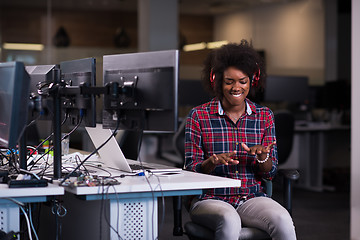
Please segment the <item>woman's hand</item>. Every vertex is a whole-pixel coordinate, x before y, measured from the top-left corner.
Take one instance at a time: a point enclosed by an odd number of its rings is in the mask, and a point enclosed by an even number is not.
[[[214,154],[204,161],[201,166],[203,172],[205,173],[209,173],[213,171],[217,165],[222,165],[220,164],[229,165],[235,165],[239,163],[239,161],[235,160],[232,158],[236,153],[236,151],[232,151],[234,152],[218,154]]]
[[[265,147],[261,145],[256,145],[249,148],[245,143],[241,143],[242,146],[247,153],[253,155],[257,154],[259,156],[257,156],[259,160],[262,160],[266,158],[267,153],[270,153],[271,148],[276,144],[276,141],[275,141],[269,145],[270,146]]]
[[[265,147],[261,145],[256,145],[249,148],[245,143],[243,143],[241,144],[244,150],[249,154],[253,155],[257,155],[256,157],[258,161],[260,168],[260,170],[264,172],[268,172],[271,170],[272,166],[272,161],[268,161],[268,155],[273,147],[276,143],[276,141],[275,141],[269,145],[266,147]]]
[[[232,151],[234,152],[218,154],[214,154],[209,158],[211,162],[215,165],[223,164],[226,165],[232,165],[237,164],[240,162],[236,160],[235,161],[232,157],[236,154],[236,151]]]

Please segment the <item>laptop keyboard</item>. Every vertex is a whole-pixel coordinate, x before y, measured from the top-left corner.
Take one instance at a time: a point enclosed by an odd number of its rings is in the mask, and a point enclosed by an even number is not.
[[[143,170],[152,169],[151,167],[142,166],[139,164],[129,164],[130,168],[133,170],[142,170],[145,169]]]

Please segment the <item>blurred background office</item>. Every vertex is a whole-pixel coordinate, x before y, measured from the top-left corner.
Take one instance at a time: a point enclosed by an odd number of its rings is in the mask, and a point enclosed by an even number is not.
[[[351,0],[333,0],[174,0],[64,0],[60,1],[44,0],[0,0],[0,61],[22,61],[28,65],[55,64],[68,60],[91,57],[96,57],[97,65],[97,85],[102,86],[102,55],[173,49],[180,49],[179,102],[179,114],[180,120],[185,116],[190,108],[207,100],[209,96],[201,89],[200,76],[202,61],[214,45],[226,42],[238,42],[244,38],[250,40],[265,60],[269,78],[264,92],[256,93],[256,100],[270,107],[275,111],[279,109],[288,109],[294,114],[298,129],[295,133],[293,151],[286,166],[299,169],[303,179],[297,183],[299,188],[320,193],[329,190],[334,193],[341,192],[345,207],[343,211],[345,239],[350,237],[350,171],[351,67]],[[163,143],[172,136],[149,136],[144,149],[149,152],[165,158],[166,153],[173,149]],[[306,148],[311,154],[314,147],[308,141],[321,142],[322,160],[321,165],[312,170],[311,163],[304,161],[302,152],[305,144],[310,145]],[[82,135],[71,137],[70,145],[77,148],[87,148]],[[50,132],[51,125],[45,123],[40,130]],[[101,111],[98,110],[98,120],[101,120]],[[12,43],[26,43],[21,47]],[[98,109],[101,109],[101,101],[97,101]],[[296,220],[296,206],[294,206],[294,217]]]

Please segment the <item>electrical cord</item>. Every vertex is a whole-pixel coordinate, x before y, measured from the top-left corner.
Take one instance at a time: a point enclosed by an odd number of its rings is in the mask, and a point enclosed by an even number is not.
[[[27,227],[29,238],[29,240],[32,240],[32,234],[31,230],[33,230],[33,232],[37,240],[39,240],[37,234],[33,225],[32,220],[30,222],[31,216],[30,217],[30,219],[24,208],[26,205],[23,203],[15,199],[11,198],[4,198],[8,200],[9,200],[18,205],[22,212],[23,212],[25,219],[27,223]],[[29,205],[30,210],[30,214],[31,214],[31,208]]]
[[[66,138],[76,130],[77,130],[80,125],[81,125],[83,118],[83,114],[81,114],[81,117],[79,123],[68,133],[61,138],[61,142],[62,141]],[[54,149],[54,146],[51,147],[42,155],[36,160],[30,168],[31,171],[33,167],[34,166],[39,162],[42,158]],[[55,133],[53,133],[49,136],[51,136]]]
[[[109,174],[109,176],[103,176],[101,177],[106,177],[113,178],[112,175],[112,173],[106,169],[102,167],[100,167],[94,164],[89,163],[85,166],[101,170]]]
[[[60,183],[59,185],[61,186],[67,179],[81,167],[84,163],[100,149],[111,140],[112,137],[114,137],[119,126],[120,122],[121,121],[117,121],[117,125],[114,131],[113,132],[106,141],[97,148],[91,153],[82,161],[78,165],[73,171],[66,175]]]
[[[9,167],[15,170],[16,170],[17,173],[20,173],[19,169],[17,165],[15,150],[11,149],[8,149],[9,154],[10,156],[9,163]]]
[[[61,239],[62,229],[62,222],[60,221],[60,217],[62,217],[66,216],[67,212],[67,209],[63,206],[59,200],[55,199],[53,201],[53,205],[51,211],[55,216],[55,222],[56,228],[55,232],[56,240]]]
[[[27,227],[28,231],[29,239],[32,240],[31,226],[29,218],[26,212],[22,206],[19,206],[19,207],[22,211],[25,217],[27,223]]]
[[[50,96],[50,93],[54,88],[55,90],[54,83],[50,82],[42,81],[44,82],[39,82],[36,86],[38,89],[38,91],[37,91],[39,95],[47,97]]]
[[[155,208],[155,198],[154,189],[153,189],[147,175],[146,177],[145,173],[144,176],[150,188],[152,196],[153,201],[152,214],[152,239],[158,239],[158,236],[155,237],[154,234],[154,230],[153,232],[154,226]],[[138,144],[138,150],[137,148],[138,155],[138,159],[143,172],[145,172],[140,154],[141,147],[143,135],[143,130],[141,130],[139,139]],[[165,205],[163,192],[161,186],[160,179],[158,178],[159,185],[161,194],[162,194],[163,211],[162,222],[161,224],[163,224],[164,219],[165,215]],[[144,118],[145,120],[145,116],[141,119],[143,120],[141,126],[142,124],[142,129],[144,129],[145,123]]]
[[[122,240],[122,238],[119,232],[119,218],[120,218],[119,214],[120,208],[119,199],[115,188],[114,188],[117,201],[117,228],[115,229],[111,224],[107,216],[106,215],[106,211],[104,211],[104,217],[106,222],[112,230],[116,233],[119,240]],[[108,191],[110,187],[111,186],[107,186],[105,194],[105,185],[102,185],[102,194],[101,205],[101,209],[100,216],[102,216],[102,214],[104,207],[104,197],[105,195],[108,200]],[[102,225],[100,220],[100,226]],[[101,227],[100,229],[100,234],[101,232]],[[113,185],[112,187],[114,187]],[[100,219],[101,221],[101,218]]]
[[[120,201],[118,197],[118,195],[114,186],[112,184],[112,186],[114,190],[117,202],[117,210],[118,208],[117,215],[117,232],[119,232],[119,223],[120,221],[119,222],[120,216],[120,212],[119,214],[120,208],[120,204],[119,200]]]
[[[28,124],[24,126],[21,130],[17,140],[18,143],[19,141],[23,135],[25,131],[28,127],[32,125],[39,119],[41,115],[38,115],[37,117]]]
[[[37,145],[32,153],[28,156],[27,160],[31,159],[30,158],[33,154],[35,152],[47,141],[54,135],[54,132],[52,132],[49,136],[44,139],[41,143]],[[68,118],[68,114],[65,114],[65,117],[62,123],[61,122],[61,127],[66,122]],[[35,163],[34,164],[35,166]]]
[[[0,150],[1,162],[1,166],[4,166],[5,165],[4,160],[5,158],[7,161],[8,164],[10,160],[8,156],[4,154],[2,149]]]
[[[81,164],[81,160],[79,156],[77,155],[76,154],[75,159],[76,164],[80,164],[78,162],[78,160]],[[85,165],[83,163],[82,167],[84,168],[84,172],[88,175],[90,175],[90,174]]]
[[[162,214],[160,222],[160,228],[159,226],[160,231],[159,231],[160,233],[162,229],[164,224],[165,214],[165,209],[166,211],[165,204],[165,197],[163,193],[163,191],[161,185],[159,176],[155,175],[157,174],[152,174],[157,178],[158,182],[158,185],[160,189],[162,202]]]
[[[38,236],[35,230],[32,219],[32,215],[31,204],[29,204],[29,217],[31,225],[31,227],[35,236],[37,240],[39,240]]]

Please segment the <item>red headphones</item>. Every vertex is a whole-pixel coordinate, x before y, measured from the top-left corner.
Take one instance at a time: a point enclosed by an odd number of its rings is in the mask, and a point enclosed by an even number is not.
[[[260,76],[261,74],[259,65],[256,63],[257,67],[258,65],[258,70],[253,74],[252,79],[252,87],[257,87],[260,79]],[[214,72],[213,74],[213,69],[211,69],[210,76],[210,80],[211,86],[214,90],[215,82],[215,78],[216,76]]]
[[[259,83],[261,73],[260,72],[260,68],[258,64],[256,62],[256,64],[258,68],[258,70],[253,74],[252,79],[252,85],[253,87],[257,87],[258,85],[258,81]]]
[[[211,86],[214,90],[215,82],[215,77],[216,77],[214,73],[213,74],[213,69],[211,69],[210,76],[210,80]]]

